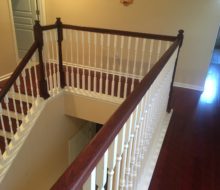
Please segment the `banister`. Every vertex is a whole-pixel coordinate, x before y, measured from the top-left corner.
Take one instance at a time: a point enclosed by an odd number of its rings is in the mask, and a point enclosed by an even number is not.
[[[0,102],[1,102],[14,83],[19,76],[22,71],[25,67],[35,52],[37,50],[38,46],[36,42],[34,42],[30,48],[27,53],[18,65],[13,73],[6,83],[4,87],[0,92]]]
[[[161,35],[155,34],[144,33],[134,32],[118,30],[106,29],[97,28],[89,27],[75,26],[73,25],[63,24],[63,28],[65,29],[69,29],[76,30],[92,32],[101,33],[117,35],[127,36],[134,37],[150,39],[160,40],[169,41],[175,41],[176,37],[176,36]]]
[[[46,99],[50,96],[49,95],[47,88],[47,84],[45,78],[44,64],[43,59],[43,47],[44,43],[43,36],[42,26],[41,26],[39,21],[36,20],[35,22],[34,29],[34,33],[35,41],[37,44],[38,48],[39,64],[39,71],[40,77],[39,84],[40,92],[40,96]]]
[[[43,31],[45,31],[55,29],[57,28],[57,25],[56,24],[53,24],[49,25],[41,26]]]
[[[92,171],[104,154],[105,152],[121,129],[131,114],[138,104],[141,99],[150,87],[158,75],[164,67],[169,59],[176,49],[176,48],[180,47],[183,38],[175,37],[175,41],[144,78],[137,86],[134,90],[113,114],[110,118],[104,125],[102,128],[93,139],[79,155],[71,165],[67,169],[64,173],[53,186],[51,189],[54,190],[76,190],[80,189],[87,179]],[[64,25],[64,27],[69,27],[73,29],[75,27],[71,27],[68,25]],[[95,32],[101,32],[101,30],[94,29]],[[174,37],[170,38],[169,37],[165,39],[174,39]],[[121,31],[116,34],[122,34]],[[105,30],[105,32],[109,32],[109,30]],[[83,28],[86,30],[89,28]],[[156,34],[155,38],[158,37]]]
[[[172,77],[171,83],[170,86],[169,96],[167,106],[167,112],[169,113],[171,110],[171,100],[173,92],[173,85],[176,72],[177,65],[179,56],[180,49],[182,46],[183,41],[184,37],[184,30],[179,30],[179,32],[177,36],[177,37],[179,40],[180,41],[179,48],[178,50],[176,59],[173,72]]]
[[[60,76],[60,82],[61,88],[64,88],[66,84],[65,83],[65,77],[63,65],[62,47],[63,35],[63,25],[60,18],[57,18],[56,22],[57,34],[58,51],[59,66]]]

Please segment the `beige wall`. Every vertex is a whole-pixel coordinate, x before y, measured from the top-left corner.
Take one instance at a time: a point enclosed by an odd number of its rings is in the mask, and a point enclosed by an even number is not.
[[[78,25],[119,29],[143,32],[157,33],[175,35],[177,34],[178,29],[185,29],[185,38],[183,47],[181,53],[176,79],[177,82],[185,83],[198,86],[203,86],[204,81],[209,63],[212,50],[214,46],[220,21],[220,0],[193,0],[195,1],[188,0],[183,1],[169,0],[164,1],[154,0],[134,0],[133,4],[127,7],[120,4],[120,0],[114,0],[110,1],[106,0],[82,0],[78,1],[66,0],[46,0],[46,7],[47,23],[53,23],[56,17],[62,17],[63,22]]]
[[[72,139],[76,133],[80,130],[82,125],[84,125],[85,121],[73,118],[68,117],[64,115],[64,103],[63,96],[60,96],[55,99],[46,105],[45,109],[42,112],[35,125],[31,131],[25,142],[21,148],[16,158],[13,162],[11,167],[3,180],[0,185],[0,190],[48,190],[57,180],[65,170],[68,166],[68,140]]]
[[[1,0],[0,3],[0,77],[13,71],[16,66],[16,56],[14,46],[14,42],[12,28],[10,14],[9,8],[8,4],[9,0]]]
[[[97,99],[86,96],[79,95],[75,94],[67,93],[65,95],[64,104],[64,108],[65,114],[74,117],[90,121],[95,123],[104,124],[117,109],[120,105],[121,101],[120,103],[113,100],[111,100],[111,102],[106,100],[102,100],[101,97]]]

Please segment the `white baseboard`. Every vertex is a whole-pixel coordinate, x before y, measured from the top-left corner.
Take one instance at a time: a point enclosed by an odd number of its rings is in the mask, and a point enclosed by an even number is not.
[[[199,91],[203,92],[204,91],[204,87],[203,86],[199,86],[185,83],[174,82],[174,85],[172,86],[178,87],[190,89]]]
[[[1,76],[0,77],[0,82],[5,80],[9,78],[10,78],[10,77],[12,73],[8,73],[8,74]]]

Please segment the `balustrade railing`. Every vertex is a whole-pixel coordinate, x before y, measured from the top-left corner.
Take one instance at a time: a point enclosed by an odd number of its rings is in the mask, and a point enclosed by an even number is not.
[[[40,97],[39,88],[39,82],[38,84],[39,78],[38,65],[36,61],[36,57],[35,54],[38,47],[37,43],[33,43],[33,44],[22,61],[20,63],[8,81],[5,86],[0,92],[0,125],[1,137],[3,140],[4,147],[1,147],[1,151],[0,158],[4,158],[3,153],[8,150],[9,144],[14,138],[14,134],[19,131],[22,123],[27,122],[27,118],[26,116],[30,111],[33,106],[35,106],[35,101]]]
[[[86,189],[84,190],[101,189],[134,189],[147,155],[154,140],[156,131],[160,130],[160,126],[166,114],[170,109],[170,92],[173,82],[179,50],[182,44],[183,36],[183,31],[180,31],[177,37],[163,36],[108,30],[80,27],[67,25],[63,25],[63,61],[66,72],[66,81],[67,87],[92,91],[109,95],[117,96],[119,98],[126,98],[118,109],[105,124],[89,145],[85,148],[55,184],[51,189],[55,190]],[[128,87],[128,80],[131,80],[129,90]],[[111,89],[112,82],[116,88]],[[135,80],[138,81],[134,89]]]
[[[42,26],[37,20],[34,29],[35,41],[30,49],[0,93],[0,108],[1,134],[6,148],[1,151],[0,157],[4,158],[4,151],[10,150],[9,145],[19,128],[27,119],[26,115],[31,112],[31,108],[40,97],[45,99],[58,93],[63,88],[76,93],[85,91],[91,93],[125,99],[118,109],[105,124],[89,145],[85,148],[52,188],[53,190],[92,189],[121,189],[134,188],[138,177],[154,138],[155,133],[166,115],[166,111],[170,111],[170,101],[179,50],[182,44],[183,36],[183,31],[179,32],[178,36],[167,36],[102,29],[75,26],[63,24],[58,18],[54,25]]]

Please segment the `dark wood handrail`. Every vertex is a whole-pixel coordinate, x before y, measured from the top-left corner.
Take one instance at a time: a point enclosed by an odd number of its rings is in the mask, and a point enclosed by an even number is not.
[[[38,48],[37,43],[34,42],[30,48],[27,53],[18,65],[13,73],[6,83],[6,84],[0,93],[0,102],[1,102],[12,86],[23,70],[27,64],[30,60],[33,55],[37,49]]]
[[[89,27],[76,26],[72,25],[63,24],[63,28],[65,29],[69,29],[76,30],[92,32],[108,34],[118,35],[127,36],[135,37],[139,38],[143,38],[159,40],[170,41],[175,41],[176,37],[174,36],[162,35],[154,34],[144,33],[134,32],[118,30],[106,29],[97,28]]]
[[[43,31],[52,30],[53,29],[57,29],[57,25],[56,24],[53,24],[49,25],[41,26]]]
[[[121,129],[144,95],[150,87],[158,75],[164,67],[171,56],[174,52],[182,43],[182,39],[175,37],[175,41],[172,45],[159,60],[155,65],[134,90],[128,97],[113,114],[93,139],[79,155],[71,165],[67,169],[65,172],[58,180],[50,190],[79,190],[85,182],[94,168],[102,157],[107,149],[111,144],[114,139]]]

